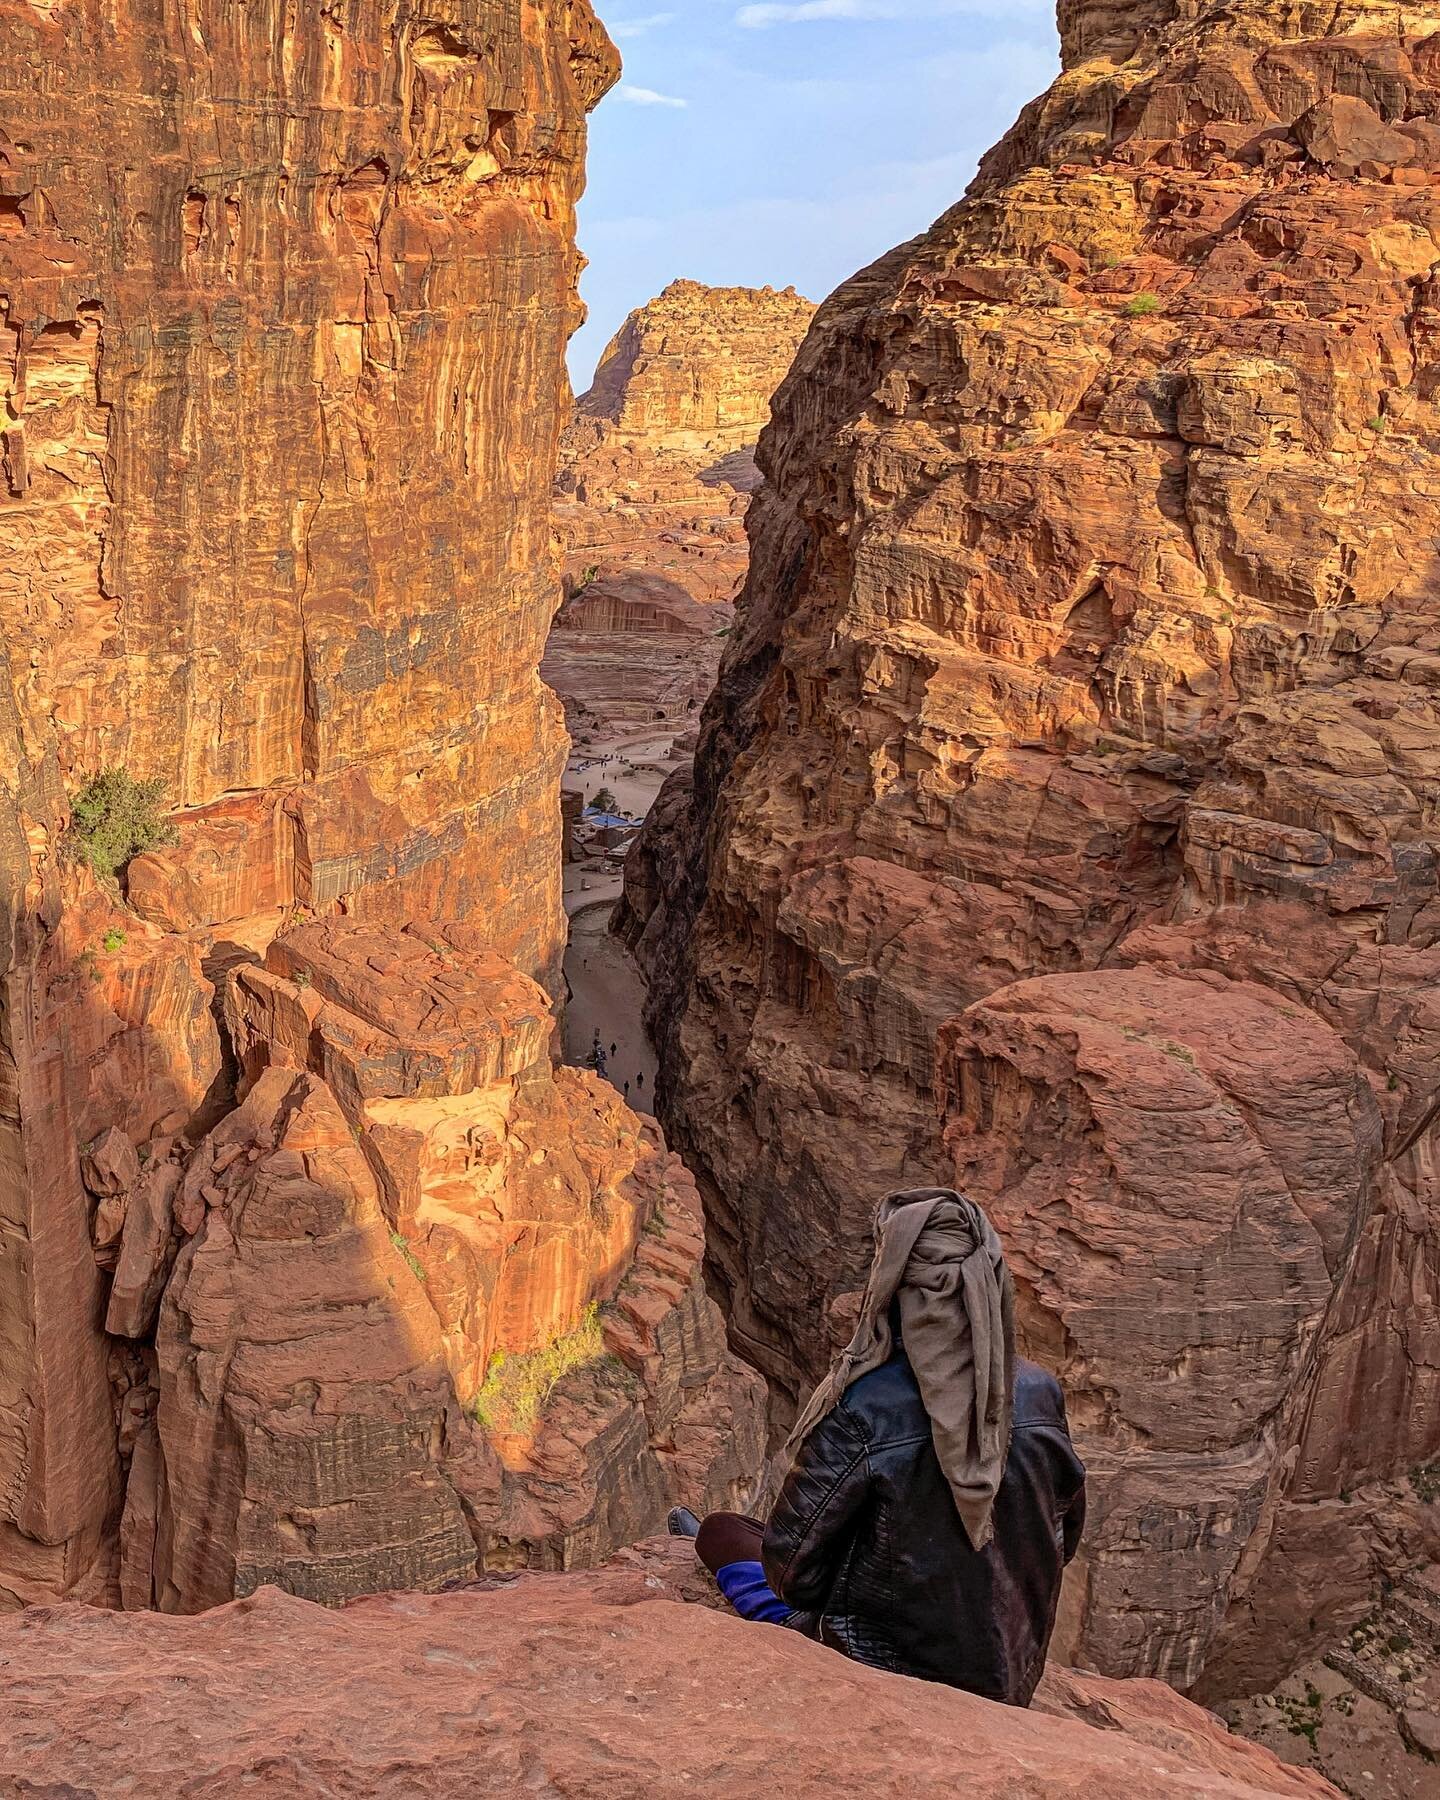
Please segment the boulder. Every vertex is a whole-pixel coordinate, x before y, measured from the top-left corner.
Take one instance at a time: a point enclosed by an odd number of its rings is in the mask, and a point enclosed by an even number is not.
[[[0,1623],[0,1701],[7,1709],[0,1782],[48,1791],[124,1791],[139,1800],[251,1792],[263,1796],[325,1791],[370,1796],[508,1796],[528,1790],[633,1800],[678,1793],[742,1800],[762,1791],[785,1800],[825,1800],[839,1792],[964,1794],[979,1800],[1087,1800],[1096,1793],[1161,1794],[1176,1800],[1336,1800],[1330,1784],[1226,1733],[1219,1721],[1159,1685],[1054,1672],[1028,1713],[860,1667],[788,1631],[751,1625],[684,1599],[678,1559],[662,1549],[609,1573],[527,1577],[511,1584],[432,1595],[384,1595],[330,1611],[268,1587],[195,1620],[98,1612],[67,1603]]]

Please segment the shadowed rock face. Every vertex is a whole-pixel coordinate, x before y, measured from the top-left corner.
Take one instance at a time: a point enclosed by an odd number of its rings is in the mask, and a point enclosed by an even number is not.
[[[665,1501],[667,1470],[691,1457],[687,1486],[744,1451],[754,1421],[700,1466],[692,1423],[722,1354],[695,1272],[699,1244],[664,1148],[581,1078],[551,1075],[549,1001],[563,944],[558,845],[563,723],[537,669],[555,600],[549,510],[575,296],[574,204],[582,183],[585,117],[619,67],[585,0],[447,0],[443,6],[192,6],[183,21],[152,0],[108,12],[78,3],[0,9],[0,380],[6,400],[0,499],[0,887],[0,1147],[0,1604],[66,1592],[188,1609],[276,1577],[322,1598],[473,1570],[480,1557],[560,1562],[614,1547]],[[464,1414],[493,1352],[563,1333],[596,1300],[611,1299],[605,1392],[566,1388],[567,1424],[503,1458]],[[158,784],[175,832],[107,886],[66,845],[68,799],[105,765]],[[658,1339],[684,1333],[683,1394],[647,1369]]]
[[[1029,1713],[860,1667],[792,1632],[754,1627],[720,1610],[686,1543],[637,1544],[603,1572],[539,1576],[436,1595],[386,1594],[329,1612],[271,1587],[196,1619],[104,1615],[70,1603],[0,1622],[0,1671],[16,1671],[0,1753],[0,1779],[58,1792],[124,1789],[147,1800],[183,1791],[208,1797],[243,1787],[265,1797],[317,1791],[445,1797],[512,1795],[530,1788],[631,1800],[677,1791],[741,1800],[761,1791],[788,1800],[826,1800],[847,1779],[878,1796],[962,1791],[976,1800],[1078,1800],[1102,1792],[1199,1800],[1336,1800],[1329,1783],[1227,1733],[1218,1720],[1156,1682],[1123,1682],[1052,1668]],[[384,1669],[385,1704],[376,1704],[377,1669]]]
[[[1076,4],[1060,7],[1066,69],[985,162],[970,195],[927,234],[858,275],[821,308],[762,441],[750,573],[687,795],[677,789],[630,860],[627,933],[649,965],[667,1125],[700,1172],[735,1341],[769,1376],[778,1420],[822,1369],[865,1268],[872,1201],[894,1184],[960,1179],[993,1209],[1017,1268],[1026,1343],[1061,1372],[1097,1482],[1083,1606],[1065,1623],[1071,1649],[1109,1669],[1237,1689],[1257,1686],[1361,1609],[1378,1573],[1435,1552],[1435,1524],[1402,1475],[1440,1450],[1440,1212],[1433,1171],[1440,1078],[1432,998],[1440,957],[1433,786],[1440,766],[1436,368],[1440,254],[1440,9],[1382,4]]]

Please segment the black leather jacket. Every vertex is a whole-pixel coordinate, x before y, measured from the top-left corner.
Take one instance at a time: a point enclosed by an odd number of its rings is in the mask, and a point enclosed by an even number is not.
[[[1027,1706],[1039,1680],[1054,1623],[1063,1566],[1076,1553],[1085,1517],[1085,1473],[1069,1439],[1061,1388],[1049,1373],[1023,1359],[1017,1363],[1012,1441],[994,1512],[995,1536],[983,1552],[972,1549],[933,1448],[929,1419],[904,1350],[899,1349],[885,1365],[856,1381],[800,1448],[766,1528],[762,1559],[769,1585],[797,1614],[791,1624],[864,1664],[955,1686],[994,1700]]]

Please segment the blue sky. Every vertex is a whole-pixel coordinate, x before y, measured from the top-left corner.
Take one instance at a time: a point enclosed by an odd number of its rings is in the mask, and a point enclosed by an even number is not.
[[[912,236],[959,198],[984,150],[1003,133],[1025,101],[1048,85],[1058,65],[1053,0],[597,0],[598,9],[626,59],[624,81],[591,118],[589,188],[581,210],[581,246],[592,262],[581,284],[591,320],[571,346],[576,388],[585,388],[599,353],[628,312],[680,275],[715,284],[795,285],[816,301],[887,248]]]

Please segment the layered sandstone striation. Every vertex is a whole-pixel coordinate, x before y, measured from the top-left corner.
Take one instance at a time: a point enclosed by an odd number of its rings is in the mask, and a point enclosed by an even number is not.
[[[747,564],[744,516],[758,479],[752,450],[769,418],[770,397],[786,373],[815,309],[792,289],[713,288],[679,279],[630,316],[607,350],[562,439],[554,521],[563,554],[565,596],[545,658],[544,673],[566,704],[572,728],[582,740],[596,729],[662,720],[691,724],[714,681],[722,641]]]
[[[1396,4],[1069,4],[1060,7],[1065,72],[986,160],[968,197],[931,230],[851,280],[820,310],[762,441],[750,573],[689,788],[666,795],[627,870],[626,934],[650,969],[666,1123],[700,1175],[735,1341],[767,1374],[780,1421],[822,1368],[864,1274],[872,1200],[893,1184],[957,1179],[990,1208],[1014,1261],[1026,1345],[1061,1373],[1096,1489],[1081,1600],[1064,1624],[1071,1651],[1102,1668],[1236,1692],[1262,1685],[1365,1609],[1377,1579],[1435,1553],[1440,1533],[1423,1466],[1440,1451],[1440,1201],[1435,1184],[1440,883],[1435,837],[1440,631],[1433,582],[1440,517],[1440,9]]]
[[[794,1799],[833,1795],[838,1778],[882,1797],[934,1792],[1060,1800],[1106,1792],[1213,1800],[1334,1800],[1328,1783],[1228,1734],[1216,1719],[1155,1682],[1119,1682],[1053,1669],[1028,1714],[932,1685],[875,1674],[789,1632],[749,1626],[706,1605],[689,1546],[639,1545],[613,1571],[533,1577],[438,1595],[388,1594],[328,1612],[270,1586],[197,1619],[97,1613],[74,1603],[37,1609],[0,1625],[0,1689],[10,1689],[0,1785],[47,1791],[120,1791],[140,1796],[317,1793],[508,1796],[528,1789],[629,1799],[684,1791],[739,1800],[760,1791]],[[377,1705],[377,1668],[384,1668],[384,1704]]]
[[[0,302],[5,400],[0,577],[4,1093],[0,1195],[0,1606],[60,1594],[192,1610],[274,1580],[319,1598],[469,1575],[480,1565],[592,1559],[651,1522],[672,1491],[726,1493],[754,1435],[754,1394],[726,1357],[701,1286],[694,1189],[657,1139],[590,1079],[554,1069],[551,1005],[563,946],[557,789],[566,735],[537,669],[554,602],[549,513],[575,299],[574,205],[582,182],[585,114],[615,78],[618,59],[583,0],[465,0],[330,12],[200,3],[184,25],[149,0],[113,18],[78,5],[1,11]],[[158,808],[170,826],[109,880],[67,826],[71,800],[107,767],[131,809]],[[480,1414],[500,1357],[556,1375],[505,1434]]]

